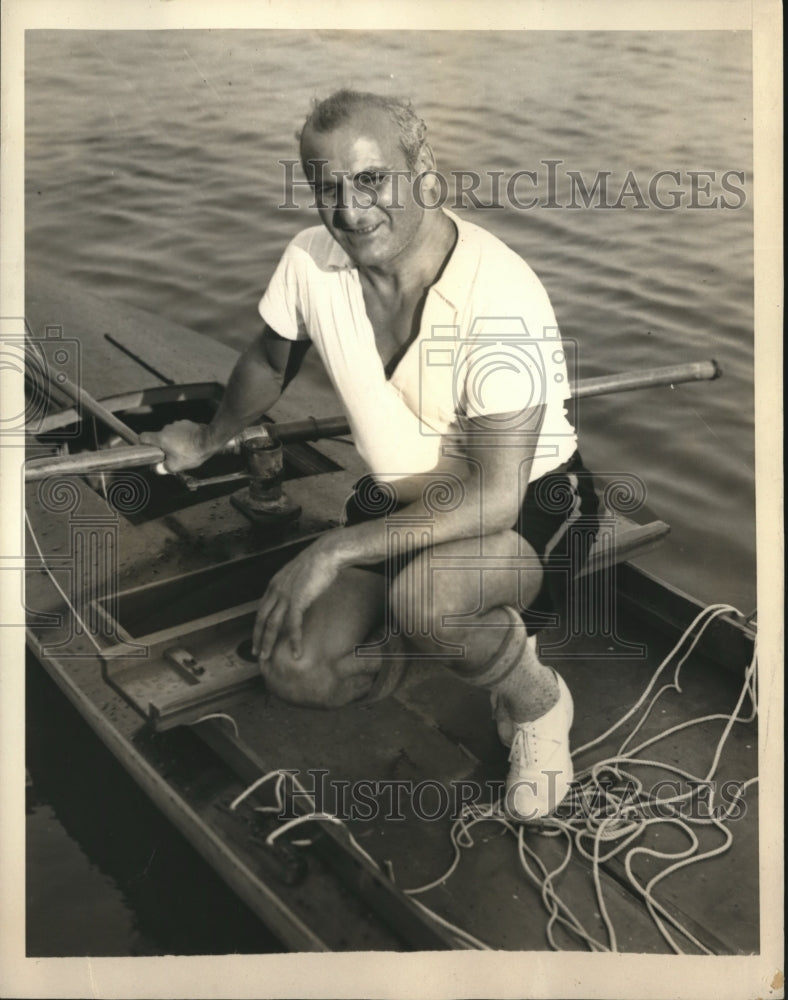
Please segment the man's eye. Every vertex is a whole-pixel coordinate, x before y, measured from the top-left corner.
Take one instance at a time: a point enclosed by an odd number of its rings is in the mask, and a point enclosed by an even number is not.
[[[362,186],[369,187],[379,187],[385,180],[387,175],[382,172],[364,172],[358,175],[358,180]]]

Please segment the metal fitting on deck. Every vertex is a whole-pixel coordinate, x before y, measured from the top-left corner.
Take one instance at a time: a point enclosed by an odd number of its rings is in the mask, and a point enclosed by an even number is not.
[[[239,437],[241,451],[245,459],[249,478],[249,486],[231,497],[232,504],[254,522],[260,524],[265,524],[293,520],[301,514],[301,508],[286,495],[282,488],[284,469],[282,445],[262,425],[246,429]]]

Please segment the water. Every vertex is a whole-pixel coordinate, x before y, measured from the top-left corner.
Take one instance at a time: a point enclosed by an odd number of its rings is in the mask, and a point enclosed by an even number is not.
[[[635,473],[647,484],[647,509],[672,525],[670,541],[642,564],[705,601],[729,601],[748,613],[755,605],[753,412],[752,101],[748,33],[250,32],[187,32],[28,32],[26,246],[28,266],[44,267],[104,294],[153,311],[241,348],[257,331],[256,303],[288,238],[314,218],[308,210],[280,212],[283,179],[279,159],[294,157],[294,135],[312,98],[344,85],[413,97],[428,126],[442,170],[536,171],[536,191],[525,180],[516,192],[523,201],[536,194],[538,207],[469,210],[469,217],[496,233],[530,262],[548,288],[565,338],[576,341],[580,377],[714,357],[724,369],[723,381],[602,398],[584,403],[578,425],[585,462],[600,473]],[[620,209],[570,208],[569,171],[590,186],[599,171],[610,171],[608,200],[614,204],[630,170],[644,196],[644,209],[630,195]],[[664,177],[656,195],[669,205],[673,188],[681,192],[680,208],[662,211],[647,190],[657,170],[679,171],[679,183]],[[699,178],[694,202],[718,207],[693,208],[691,171],[713,171],[707,195]],[[728,178],[744,194],[726,193],[720,180],[727,171],[745,171],[747,180]],[[549,160],[556,164],[555,208],[547,208]]]
[[[200,858],[191,846],[160,814],[33,660],[27,669],[27,867],[27,954],[38,956],[87,955],[95,956],[188,954],[263,953],[282,950],[279,943]]]

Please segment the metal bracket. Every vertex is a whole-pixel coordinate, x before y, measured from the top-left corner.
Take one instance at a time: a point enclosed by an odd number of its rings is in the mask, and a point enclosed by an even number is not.
[[[241,448],[245,456],[250,481],[248,487],[230,498],[233,505],[255,523],[263,525],[281,523],[296,519],[301,514],[301,508],[291,500],[282,490],[283,472],[283,456],[282,445],[272,437],[264,427],[248,429],[240,439]]]

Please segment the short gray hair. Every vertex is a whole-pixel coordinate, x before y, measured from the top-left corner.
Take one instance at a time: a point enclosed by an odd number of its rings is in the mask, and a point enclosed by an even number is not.
[[[315,100],[311,111],[297,137],[300,144],[305,127],[311,127],[317,132],[329,132],[351,118],[355,111],[365,108],[376,108],[386,113],[399,132],[399,142],[409,168],[414,167],[425,140],[427,128],[425,123],[414,111],[410,101],[387,97],[382,95],[343,88],[323,100]]]

